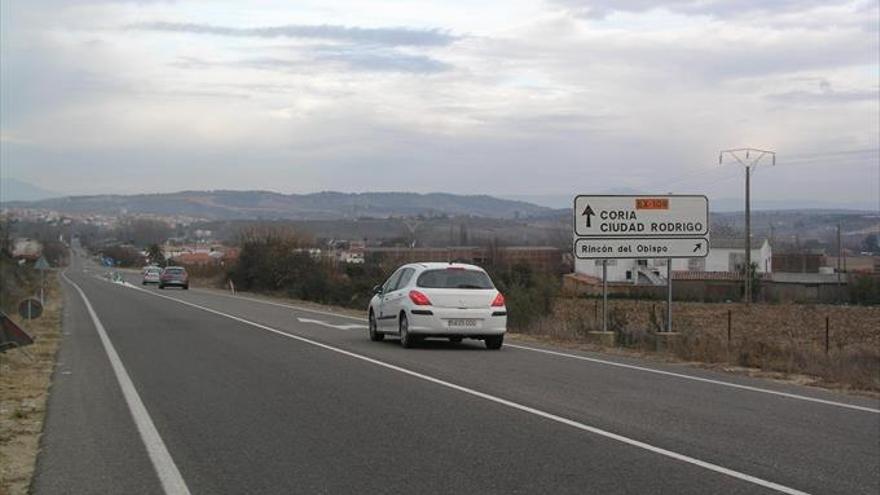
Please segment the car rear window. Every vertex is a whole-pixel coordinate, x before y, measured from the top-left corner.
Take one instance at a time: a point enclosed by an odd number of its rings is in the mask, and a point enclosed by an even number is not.
[[[428,270],[422,273],[417,280],[417,286],[424,288],[459,289],[490,289],[494,288],[491,280],[485,272],[475,270],[456,268]]]

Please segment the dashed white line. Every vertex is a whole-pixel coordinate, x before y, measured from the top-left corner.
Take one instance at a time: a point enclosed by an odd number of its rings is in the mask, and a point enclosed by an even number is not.
[[[131,288],[153,296],[166,299],[239,322],[283,337],[295,340],[388,369],[495,403],[578,429],[702,468],[717,473],[790,495],[807,495],[805,492],[705,461],[659,447],[528,406],[456,384],[376,359],[286,332],[227,313],[176,298],[148,291],[132,285]]]
[[[343,330],[365,329],[369,328],[365,325],[356,324],[338,325],[333,324],[320,320],[312,319],[297,317],[297,320],[302,323],[308,323]]]
[[[123,394],[125,400],[153,466],[158,476],[165,495],[189,495],[189,490],[134,386],[115,348],[109,338],[104,327],[82,289],[62,272],[62,276],[79,294],[90,316],[102,343]]]

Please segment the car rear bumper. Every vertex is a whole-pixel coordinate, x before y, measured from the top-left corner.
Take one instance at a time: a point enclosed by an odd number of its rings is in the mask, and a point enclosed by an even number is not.
[[[165,286],[187,286],[188,282],[187,281],[175,280],[164,280],[166,281],[161,281],[160,283]]]
[[[505,308],[477,309],[441,308],[431,307],[423,309],[412,309],[408,315],[409,323],[408,329],[410,333],[428,336],[492,336],[506,333],[507,314]],[[467,320],[474,323],[474,326],[450,326],[450,320]]]

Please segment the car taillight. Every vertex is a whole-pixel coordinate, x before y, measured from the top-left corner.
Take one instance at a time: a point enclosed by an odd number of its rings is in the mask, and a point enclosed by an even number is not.
[[[412,289],[409,293],[409,297],[412,302],[416,305],[420,306],[424,306],[431,305],[431,303],[429,299],[426,295],[421,292]]]
[[[503,295],[499,292],[494,299],[491,304],[492,307],[503,307],[505,304],[505,299]]]

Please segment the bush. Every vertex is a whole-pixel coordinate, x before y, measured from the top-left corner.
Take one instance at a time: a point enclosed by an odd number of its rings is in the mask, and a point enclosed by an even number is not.
[[[554,302],[559,293],[560,285],[557,277],[551,275],[535,273],[528,264],[518,264],[508,267],[489,267],[489,271],[499,290],[504,294],[508,311],[508,328],[523,330],[535,321],[552,313]]]
[[[241,290],[270,291],[280,291],[291,297],[321,303],[362,309],[366,307],[372,295],[372,288],[386,280],[388,273],[379,264],[371,263],[360,265],[338,265],[328,260],[313,257],[308,251],[313,245],[311,239],[290,229],[274,227],[257,227],[249,230],[240,235],[241,252],[237,263],[229,268],[227,275]]]
[[[850,277],[848,285],[848,289],[850,301],[854,304],[869,305],[873,305],[880,304],[880,277],[864,274],[855,274]]]

